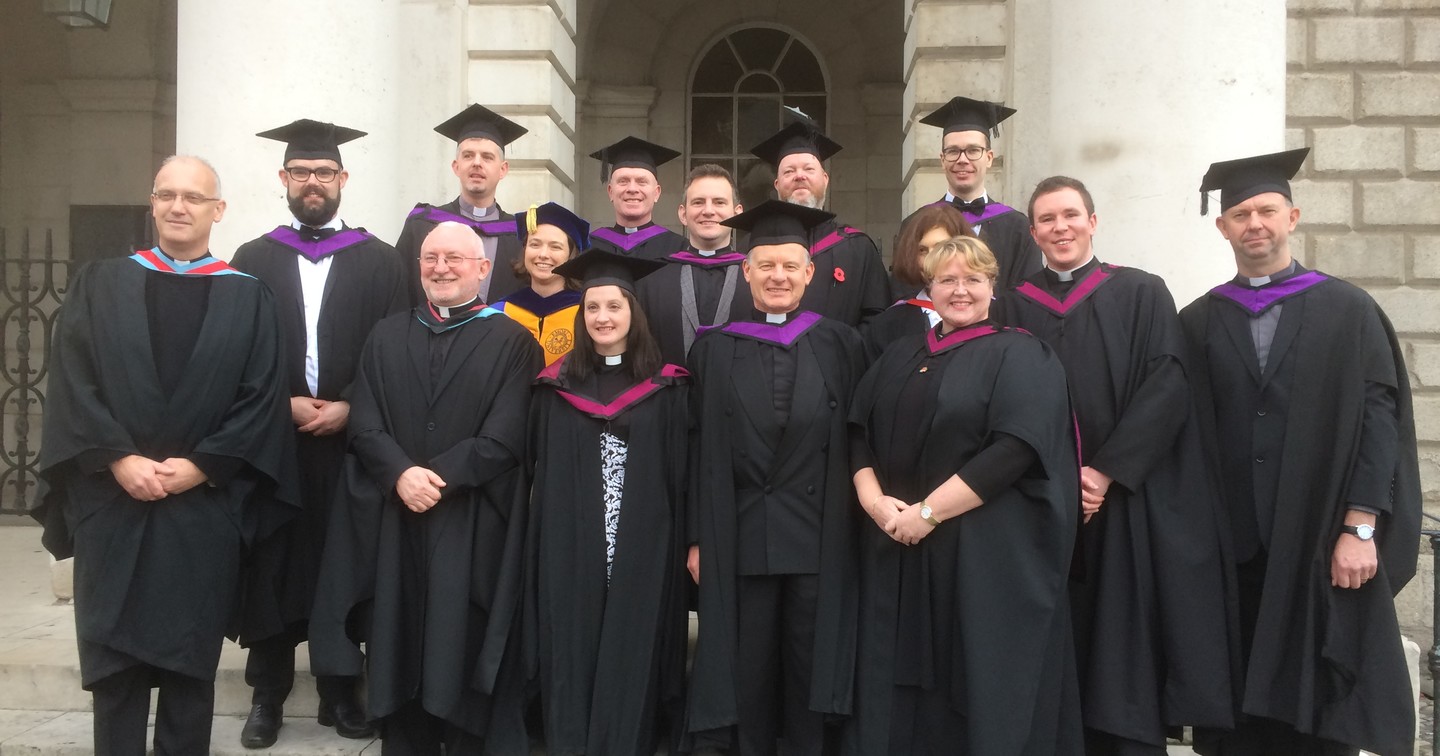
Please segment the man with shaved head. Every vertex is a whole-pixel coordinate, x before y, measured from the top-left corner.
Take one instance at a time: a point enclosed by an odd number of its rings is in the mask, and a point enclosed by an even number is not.
[[[469,224],[442,220],[424,237],[415,265],[426,300],[411,310],[380,320],[364,348],[350,396],[349,445],[336,496],[347,504],[334,510],[310,627],[311,667],[316,675],[356,676],[368,661],[368,711],[379,724],[385,753],[528,753],[515,648],[521,638],[509,632],[517,615],[525,508],[515,502],[528,489],[522,466],[531,382],[543,366],[542,350],[526,329],[480,301],[481,286],[492,269],[481,234]],[[357,641],[368,641],[367,657],[362,657]]]
[[[40,466],[42,484],[33,513],[44,525],[44,545],[58,557],[75,556],[76,626],[83,686],[94,694],[94,752],[108,754],[144,754],[151,688],[159,688],[154,741],[156,754],[208,754],[217,663],[236,598],[241,550],[294,514],[297,503],[289,415],[275,307],[266,285],[211,256],[210,228],[224,216],[225,205],[213,167],[197,157],[168,158],[156,175],[150,199],[159,243],[128,258],[102,260],[85,268],[73,279],[56,327]]]

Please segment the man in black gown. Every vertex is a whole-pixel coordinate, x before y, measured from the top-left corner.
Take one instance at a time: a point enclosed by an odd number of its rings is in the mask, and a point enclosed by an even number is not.
[[[425,239],[418,262],[427,303],[379,322],[366,345],[351,392],[350,443],[336,499],[347,504],[333,511],[310,630],[312,669],[318,675],[355,675],[368,663],[368,710],[380,723],[384,754],[525,753],[519,637],[516,633],[528,486],[523,472],[530,384],[543,365],[541,348],[524,327],[479,302],[479,288],[489,269],[481,237],[467,224],[443,221]],[[368,643],[366,660],[347,631],[355,626]]]
[[[888,308],[893,302],[889,288],[889,277],[879,251],[873,240],[861,230],[841,223],[832,217],[810,230],[808,243],[817,278],[808,285],[801,305],[805,309],[856,327]],[[829,193],[829,175],[822,163],[843,148],[824,134],[814,120],[792,108],[785,108],[786,118],[792,122],[752,149],[751,153],[768,163],[775,171],[774,187],[780,200],[817,209],[823,208]]]
[[[803,292],[815,269],[808,252],[809,230],[833,216],[823,211],[773,200],[728,220],[727,225],[749,231],[751,244],[744,269],[756,310],[751,319],[704,331],[691,351],[700,466],[692,477],[689,569],[699,584],[700,630],[695,652],[687,726],[697,745],[733,746],[738,754],[819,754],[825,739],[825,716],[848,714],[852,705],[856,623],[855,502],[848,469],[846,424],[849,398],[864,369],[863,347],[854,329],[800,308]]]
[[[514,263],[523,257],[512,214],[505,212],[496,201],[497,186],[508,175],[509,165],[504,154],[507,146],[528,132],[525,128],[478,104],[472,104],[433,130],[456,142],[456,152],[450,168],[460,182],[460,195],[451,202],[436,206],[420,203],[409,213],[396,244],[407,277],[410,305],[424,304],[425,298],[416,263],[421,244],[431,229],[440,222],[451,221],[470,225],[483,240],[485,257],[491,262],[491,274],[481,283],[480,296],[482,302],[495,302],[526,285],[527,281],[513,272]]]
[[[213,169],[197,157],[171,157],[157,173],[150,202],[160,244],[125,259],[106,259],[87,266],[72,280],[55,336],[39,466],[43,485],[33,514],[45,524],[44,543],[58,557],[75,556],[75,612],[82,685],[94,694],[94,749],[103,754],[144,754],[151,687],[159,687],[154,752],[192,755],[209,753],[216,667],[237,599],[241,551],[296,513],[294,461],[275,303],[265,285],[209,255],[210,228],[226,210]]]
[[[1145,756],[1165,754],[1167,728],[1185,725],[1229,726],[1232,718],[1229,637],[1220,544],[1219,500],[1207,475],[1197,425],[1189,420],[1191,399],[1181,358],[1184,344],[1173,301],[1162,279],[1140,270],[1102,263],[1093,253],[1092,242],[1098,223],[1091,195],[1080,181],[1057,175],[1040,181],[1029,202],[1032,232],[1045,258],[1045,268],[999,299],[996,320],[1023,329],[1049,343],[1064,365],[1080,436],[1083,507],[1085,513],[1070,584],[1082,707],[1087,730],[1087,755]]]
[[[736,252],[733,245],[733,230],[723,223],[742,209],[731,173],[717,164],[702,164],[694,168],[688,176],[682,203],[679,208],[679,218],[688,235],[685,248],[663,258],[668,265],[636,282],[637,293],[665,362],[683,366],[698,329],[746,317],[751,309],[751,300],[741,276],[741,265],[745,255]]]
[[[1288,241],[1300,218],[1288,184],[1309,151],[1304,149],[1212,164],[1200,191],[1220,190],[1221,214],[1215,224],[1232,248],[1239,275],[1191,303],[1181,313],[1198,416],[1226,505],[1237,581],[1243,673],[1234,732],[1197,731],[1197,750],[1203,754],[1352,754],[1359,748],[1384,755],[1412,752],[1415,696],[1411,688],[1392,598],[1415,573],[1421,501],[1410,390],[1401,350],[1385,314],[1367,293],[1341,280],[1302,267],[1292,256]]]
[[[589,155],[602,163],[602,179],[605,183],[607,196],[614,211],[614,226],[592,228],[591,241],[593,247],[619,254],[651,259],[661,259],[685,248],[685,238],[655,223],[653,219],[654,209],[661,194],[661,186],[658,179],[658,167],[679,156],[679,152],[630,135]]]
[[[349,412],[348,393],[363,345],[376,321],[405,307],[404,271],[394,248],[360,228],[346,227],[337,212],[347,178],[338,145],[363,136],[363,132],[305,119],[257,135],[287,143],[280,176],[292,215],[291,222],[239,247],[232,265],[266,283],[278,299],[291,412],[305,514],[257,546],[248,561],[240,642],[250,647],[245,680],[254,688],[251,710],[240,737],[245,748],[265,748],[275,743],[282,720],[284,703],[295,681],[295,645],[305,640],[328,518],[346,444],[344,431]],[[319,678],[316,682],[321,701],[318,719],[344,737],[365,738],[374,734],[355,698],[355,678]]]
[[[1029,232],[1030,224],[1024,213],[991,199],[985,186],[985,178],[995,159],[991,140],[1000,123],[1015,114],[1015,110],[996,103],[957,96],[935,111],[921,119],[921,123],[942,128],[943,134],[940,155],[949,190],[939,202],[949,202],[961,210],[974,230],[993,252],[1000,267],[1000,273],[996,281],[996,293],[1007,291],[1041,269],[1042,256]]]

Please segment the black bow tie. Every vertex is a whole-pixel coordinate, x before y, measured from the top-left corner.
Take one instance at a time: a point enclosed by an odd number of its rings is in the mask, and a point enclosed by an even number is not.
[[[335,235],[339,230],[331,228],[316,228],[302,225],[298,233],[302,238],[308,241],[323,241]]]
[[[952,205],[963,212],[978,215],[982,213],[987,204],[987,199],[983,196],[971,201],[964,201],[958,198],[952,201]]]

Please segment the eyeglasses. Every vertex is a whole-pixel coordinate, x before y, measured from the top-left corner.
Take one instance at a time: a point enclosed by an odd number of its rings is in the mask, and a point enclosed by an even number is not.
[[[434,267],[443,259],[448,267],[456,267],[462,265],[465,260],[475,260],[484,259],[481,257],[472,257],[455,254],[438,255],[434,254],[427,255],[423,255],[418,258],[422,264],[427,267]]]
[[[949,290],[954,289],[962,285],[966,288],[980,288],[991,280],[987,277],[976,275],[972,275],[962,278],[948,276],[937,279],[932,282],[931,287],[933,288]]]
[[[340,171],[327,167],[322,167],[314,169],[296,166],[283,168],[291,179],[300,182],[306,181],[313,175],[320,183],[330,183],[339,175]]]
[[[166,190],[153,192],[150,196],[154,201],[163,204],[169,204],[174,202],[178,199],[191,206],[196,206],[219,201],[219,197],[207,197],[201,194],[193,192],[182,193]]]
[[[963,154],[969,161],[974,162],[982,158],[988,150],[984,146],[973,145],[964,149],[957,147],[948,147],[941,151],[942,160],[946,163],[955,163]]]

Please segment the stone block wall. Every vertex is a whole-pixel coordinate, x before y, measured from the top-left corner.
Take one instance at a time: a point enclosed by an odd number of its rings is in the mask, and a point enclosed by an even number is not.
[[[1302,214],[1297,256],[1305,263],[1361,285],[1375,296],[1398,329],[1405,347],[1413,393],[1427,511],[1440,517],[1440,0],[1288,0],[1287,41],[1287,146],[1313,149],[1293,190]],[[1421,575],[1400,597],[1401,624],[1424,648],[1430,645],[1431,556],[1427,545],[1421,557]]]

